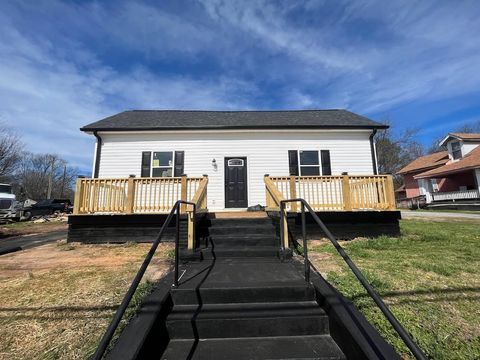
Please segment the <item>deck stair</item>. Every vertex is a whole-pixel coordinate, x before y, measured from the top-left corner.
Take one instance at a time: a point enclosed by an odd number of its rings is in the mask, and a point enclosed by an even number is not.
[[[203,252],[206,257],[211,257],[211,248],[213,247],[216,258],[245,257],[273,257],[277,256],[279,248],[279,240],[276,233],[276,229],[269,217],[262,218],[225,218],[211,219],[211,226],[209,229],[210,238],[209,239],[209,249]]]
[[[179,286],[171,290],[173,307],[165,322],[170,340],[160,359],[346,359],[344,354],[329,334],[329,318],[322,307],[318,304],[313,286],[307,283],[293,261],[280,261],[278,255],[279,243],[274,226],[269,218],[235,218],[231,219],[212,219],[209,248],[203,250],[204,261],[184,265],[181,270],[182,276]]]

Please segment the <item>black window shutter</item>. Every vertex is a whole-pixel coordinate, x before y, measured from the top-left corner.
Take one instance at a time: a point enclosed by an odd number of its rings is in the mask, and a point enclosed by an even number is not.
[[[175,151],[175,157],[174,176],[176,177],[181,176],[183,173],[184,175],[184,151]]]
[[[150,177],[151,157],[151,152],[142,152],[142,160],[141,173],[141,177]]]
[[[290,150],[288,151],[289,165],[289,172],[290,176],[298,176],[299,174],[298,158],[298,154],[297,150]]]
[[[328,150],[321,150],[321,159],[322,171],[322,175],[326,176],[327,175],[331,175],[331,170],[330,151]]]

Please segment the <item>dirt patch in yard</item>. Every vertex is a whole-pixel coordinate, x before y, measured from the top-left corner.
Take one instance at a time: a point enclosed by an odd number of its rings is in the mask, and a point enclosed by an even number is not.
[[[99,340],[149,249],[151,244],[93,245],[59,242],[0,257],[0,359],[56,359],[60,358],[77,359],[85,359],[91,356]],[[145,276],[146,280],[154,281],[166,274],[171,267],[170,255],[172,250],[172,244],[161,244]],[[147,287],[147,283],[143,282],[143,288]]]
[[[344,269],[338,263],[334,258],[334,255],[325,253],[317,253],[313,252],[309,254],[309,259],[311,263],[315,266],[316,270],[320,272],[323,277],[328,279],[328,275],[330,272],[343,273]]]

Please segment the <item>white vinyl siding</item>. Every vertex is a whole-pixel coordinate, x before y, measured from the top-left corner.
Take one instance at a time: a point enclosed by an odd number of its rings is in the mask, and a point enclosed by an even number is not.
[[[480,142],[462,142],[462,155],[465,156],[473,150],[478,146],[480,145]]]
[[[263,178],[264,174],[288,176],[289,172],[288,149],[307,150],[330,150],[332,175],[340,175],[343,171],[353,175],[373,175],[373,168],[369,137],[372,131],[310,131],[276,131],[200,132],[100,133],[103,140],[99,173],[99,177],[127,177],[131,173],[139,177],[141,172],[142,151],[184,151],[184,173],[190,176],[200,176],[206,173],[209,177],[208,194],[208,205],[210,210],[220,210],[224,208],[224,157],[247,157],[248,191],[248,205],[265,204],[265,194]],[[216,159],[217,169],[212,166],[212,159]]]

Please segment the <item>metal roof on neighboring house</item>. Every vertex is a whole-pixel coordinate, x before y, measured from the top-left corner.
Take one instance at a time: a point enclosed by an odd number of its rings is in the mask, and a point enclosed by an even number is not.
[[[423,156],[416,159],[407,165],[397,172],[399,174],[403,174],[412,172],[416,172],[429,169],[438,167],[443,165],[447,163],[449,159],[447,151],[441,151],[435,153]]]
[[[277,111],[207,111],[175,110],[136,110],[126,111],[103,119],[85,126],[79,129],[86,132],[99,131],[129,131],[152,130],[203,130],[236,129],[295,129],[299,128],[340,129],[344,128],[351,129],[385,129],[389,126],[374,121],[346,110],[333,109],[331,110],[299,110]]]

